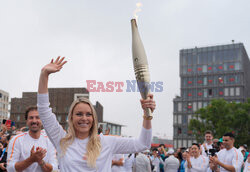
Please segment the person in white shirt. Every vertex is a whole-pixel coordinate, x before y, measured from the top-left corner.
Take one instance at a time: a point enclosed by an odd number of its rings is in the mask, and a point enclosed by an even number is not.
[[[151,172],[151,165],[150,158],[144,153],[138,153],[134,160],[133,170],[131,171],[136,172]]]
[[[123,167],[124,163],[124,155],[122,154],[115,154],[113,155],[112,164],[112,172],[120,172],[124,171],[124,165]]]
[[[55,149],[50,141],[46,135],[41,132],[42,124],[38,114],[37,107],[29,107],[26,111],[25,117],[27,126],[29,127],[29,131],[15,136],[10,141],[8,149],[7,162],[7,168],[8,172],[22,171],[25,172],[48,172],[54,170],[58,170],[58,165],[56,157],[56,153]]]
[[[215,171],[216,170],[220,170],[220,172],[226,172],[231,171],[236,172],[240,172],[243,162],[243,156],[241,152],[237,149],[234,146],[235,137],[234,136],[232,133],[226,133],[223,137],[223,144],[225,148],[225,149],[220,150],[217,155],[217,156],[210,157],[210,161],[211,163],[210,168]]]
[[[88,99],[84,98],[80,98],[74,101],[71,105],[68,116],[68,128],[67,132],[63,130],[62,126],[59,123],[49,107],[48,80],[50,74],[60,71],[60,70],[66,62],[63,58],[58,57],[54,62],[53,58],[51,62],[42,68],[40,76],[37,100],[38,104],[38,111],[44,127],[48,136],[55,147],[59,156],[58,157],[60,172],[88,171],[89,172],[111,172],[111,163],[113,154],[125,154],[137,152],[150,148],[151,144],[152,132],[151,121],[152,117],[143,116],[143,126],[139,138],[126,138],[101,135],[98,136],[97,129],[97,116],[94,107]],[[146,109],[150,108],[153,113],[156,105],[152,94],[149,94],[147,100],[141,100],[141,105],[145,115],[146,113]]]
[[[250,157],[249,155],[244,165],[244,171],[242,172],[250,172]]]
[[[158,152],[158,149],[153,149],[151,159],[152,165],[154,166],[154,170],[152,171],[159,172],[160,172],[160,163],[164,164],[164,163],[160,155],[160,152]]]
[[[180,164],[179,160],[176,158],[175,158],[174,154],[174,150],[170,148],[167,153],[169,156],[166,160],[165,158],[164,167],[164,171],[167,172],[177,172]]]
[[[134,154],[128,154],[124,155],[125,158],[123,168],[124,166],[124,171],[127,172],[132,172],[132,169],[134,161]]]
[[[208,157],[209,152],[210,151],[208,150],[213,148],[213,135],[211,131],[209,130],[208,129],[205,133],[205,141],[202,145],[201,147],[202,155]]]
[[[193,143],[191,149],[191,150],[193,157],[189,157],[191,156],[188,154],[187,155],[187,159],[185,163],[185,172],[206,172],[208,168],[209,164],[208,158],[202,155],[200,155],[200,148],[199,144],[195,143]]]

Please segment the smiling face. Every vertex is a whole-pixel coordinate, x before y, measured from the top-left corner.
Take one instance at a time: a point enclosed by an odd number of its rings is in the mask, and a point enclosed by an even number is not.
[[[213,138],[212,134],[207,133],[206,135],[205,133],[205,139],[208,144],[212,144]]]
[[[200,154],[200,150],[198,146],[196,145],[192,145],[191,150],[194,157],[197,158]]]
[[[37,110],[31,110],[33,111],[29,111],[28,114],[26,123],[29,128],[30,131],[35,133],[40,131],[42,127],[42,124]]]
[[[72,115],[72,121],[75,132],[77,138],[83,139],[89,136],[91,128],[92,128],[94,119],[93,116],[92,109],[91,111],[90,105],[86,104],[87,103],[80,102],[74,107]]]

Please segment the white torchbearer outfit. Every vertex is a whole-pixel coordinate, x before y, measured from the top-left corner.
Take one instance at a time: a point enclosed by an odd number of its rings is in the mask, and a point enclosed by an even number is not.
[[[179,167],[180,163],[178,159],[173,156],[175,155],[170,155],[166,160],[165,158],[164,167],[164,171],[169,172],[177,172]]]
[[[209,162],[208,158],[202,155],[201,156],[200,154],[198,158],[192,157],[190,159],[190,163],[191,161],[192,168],[188,168],[188,167],[187,164],[188,166],[187,160],[184,165],[185,165],[185,172],[207,172],[207,170],[209,166]]]
[[[234,147],[229,150],[225,149],[220,150],[217,155],[220,162],[224,163],[222,164],[230,165],[234,166],[236,172],[240,172],[241,171],[242,163],[243,165],[243,160],[244,158],[242,154],[239,150]],[[224,169],[225,168],[220,167],[220,172],[228,172],[228,170]]]
[[[58,170],[58,163],[56,157],[56,152],[54,147],[47,136],[42,132],[41,133],[39,138],[35,139],[30,136],[28,132],[27,132],[17,135],[11,139],[8,146],[7,163],[7,168],[8,172],[16,172],[15,165],[17,162],[22,161],[30,157],[30,152],[33,146],[35,146],[35,151],[37,147],[42,147],[42,148],[47,150],[46,156],[43,159],[45,162],[51,164],[53,168],[54,171]],[[25,172],[34,172],[34,171],[38,172],[42,172],[42,169],[37,162],[34,162],[34,163],[24,170],[22,171]]]
[[[75,138],[73,142],[67,149],[66,153],[62,157],[62,151],[60,145],[60,140],[65,137],[66,133],[58,122],[55,115],[52,112],[51,108],[49,108],[49,98],[48,94],[38,94],[38,111],[44,127],[51,141],[57,150],[60,172],[81,172],[85,171],[92,172],[111,172],[111,166],[112,158],[113,154],[126,154],[130,153],[139,152],[150,148],[151,144],[152,133],[152,129],[148,129],[142,128],[139,138],[128,138],[109,136],[100,135],[101,147],[101,152],[99,156],[96,161],[96,168],[92,168],[87,165],[86,155],[86,149],[89,138],[81,139]]]

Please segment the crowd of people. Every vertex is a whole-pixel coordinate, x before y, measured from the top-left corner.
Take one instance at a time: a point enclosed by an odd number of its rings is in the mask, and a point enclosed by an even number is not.
[[[212,172],[212,171],[221,172],[227,171],[238,172],[242,171],[246,172],[250,171],[250,157],[247,149],[247,145],[243,145],[237,149],[234,146],[235,139],[233,133],[227,133],[220,139],[214,139],[211,131],[206,131],[205,136],[205,142],[202,144],[193,143],[191,147],[187,148],[180,148],[175,151],[171,148],[167,150],[163,143],[157,148],[151,148],[152,128],[151,124],[152,116],[145,116],[147,107],[153,112],[156,106],[153,95],[149,94],[146,100],[141,100],[142,109],[144,113],[142,121],[142,127],[141,132],[138,138],[115,137],[102,132],[97,126],[97,116],[94,107],[88,99],[80,98],[74,101],[69,109],[68,120],[68,128],[66,132],[57,120],[50,107],[48,92],[48,83],[49,75],[59,71],[66,62],[63,58],[58,57],[55,61],[53,60],[48,64],[42,68],[39,81],[37,106],[28,107],[25,114],[26,124],[29,130],[25,132],[25,128],[17,129],[13,126],[8,130],[5,124],[1,124],[0,141],[0,172],[3,171],[13,172],[17,171],[32,172],[48,172],[52,171],[69,172],[91,171],[94,172],[176,172]]]

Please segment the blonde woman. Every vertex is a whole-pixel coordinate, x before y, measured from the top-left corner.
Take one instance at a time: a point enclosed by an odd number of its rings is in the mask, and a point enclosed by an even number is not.
[[[56,119],[56,118],[49,107],[48,86],[48,78],[50,74],[60,71],[60,70],[66,62],[63,58],[58,57],[55,61],[53,61],[42,68],[40,76],[38,92],[38,110],[44,127],[51,141],[55,146],[59,156],[58,156],[60,171],[65,172],[91,171],[100,172],[110,172],[111,170],[112,154],[125,154],[137,152],[150,148],[152,133],[151,124],[151,120],[144,116],[141,133],[138,139],[113,137],[111,136],[97,135],[97,116],[93,106],[88,99],[80,99],[73,102],[70,108],[68,116],[68,129],[66,133]],[[156,105],[153,99],[153,95],[149,95],[148,100],[141,100],[142,109],[149,108],[154,111]]]

